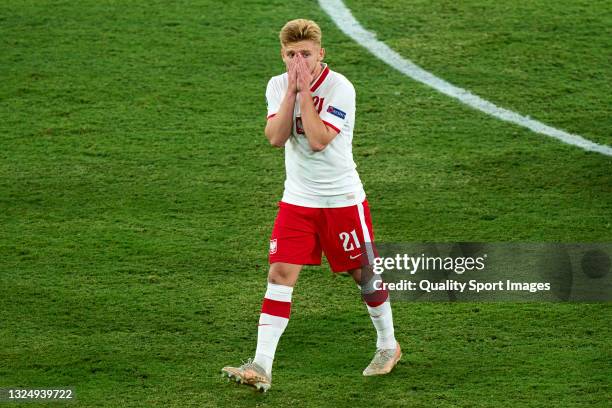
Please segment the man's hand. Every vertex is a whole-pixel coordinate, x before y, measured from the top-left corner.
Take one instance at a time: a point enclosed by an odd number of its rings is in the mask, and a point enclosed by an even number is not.
[[[272,117],[268,118],[265,130],[265,134],[271,145],[278,147],[283,147],[291,135],[293,124],[293,115],[298,92],[297,83],[297,67],[296,58],[292,58],[287,62],[288,84],[288,89],[284,97],[276,114]]]
[[[296,58],[292,58],[288,64],[288,93],[297,94],[298,90],[298,86],[297,84],[298,80],[297,73],[297,63]]]
[[[311,83],[313,79],[312,75],[306,63],[301,54],[297,54],[294,58],[296,60],[297,78],[297,88],[298,92],[309,91]]]

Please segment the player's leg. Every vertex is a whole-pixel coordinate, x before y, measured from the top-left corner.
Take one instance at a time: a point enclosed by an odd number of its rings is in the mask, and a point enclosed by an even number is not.
[[[267,288],[262,304],[258,327],[257,345],[254,359],[250,359],[244,364],[239,367],[224,367],[221,372],[231,378],[235,378],[238,382],[253,386],[265,392],[271,387],[272,367],[277,346],[282,335],[288,324],[291,308],[291,299],[294,285],[297,281],[302,265],[277,262],[270,265]]]
[[[320,264],[321,258],[321,249],[312,218],[319,210],[310,208],[281,203],[270,241],[269,269],[267,290],[263,302],[259,321],[257,349],[255,357],[255,362],[271,375],[273,361],[278,342],[288,323],[291,309],[291,300],[293,289],[303,265],[308,264]]]
[[[359,287],[369,315],[377,333],[376,350],[375,356],[363,372],[364,376],[379,375],[386,374],[391,371],[400,359],[402,355],[400,346],[395,337],[392,309],[387,290],[377,289],[374,283],[381,280],[380,276],[373,274],[366,268],[356,268],[351,270],[347,271],[353,278]]]
[[[373,243],[374,236],[368,203],[365,201],[357,206],[325,209],[325,223],[321,237],[322,248],[326,255],[334,272],[349,272],[361,289],[363,298],[377,333],[377,350],[374,358],[363,374],[368,375],[385,374],[393,368],[401,356],[401,351],[394,335],[393,318],[387,290],[376,289],[374,282],[381,277],[372,273],[371,267],[376,253]]]
[[[258,328],[258,337],[255,358],[239,367],[224,367],[221,372],[243,383],[254,386],[265,391],[271,386],[271,372],[276,349],[282,334],[287,326],[291,310],[291,301],[293,289],[303,265],[319,265],[321,261],[321,250],[314,226],[311,223],[311,214],[317,210],[284,203],[280,203],[270,242],[268,284],[262,305]]]
[[[288,325],[291,309],[291,300],[294,286],[297,280],[303,265],[298,265],[279,262],[271,264],[268,276],[268,285],[262,305],[258,328],[258,335],[256,352],[254,362],[264,369],[267,374],[271,376],[272,368],[276,349],[281,336]]]

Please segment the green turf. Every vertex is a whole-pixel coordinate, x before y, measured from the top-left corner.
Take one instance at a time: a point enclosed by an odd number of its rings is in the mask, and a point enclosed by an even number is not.
[[[475,0],[454,1],[394,0],[375,1],[367,0],[347,0],[347,4],[365,27],[375,32],[379,39],[424,68],[458,86],[466,88],[492,102],[568,131],[602,143],[612,144],[612,118],[609,112],[612,101],[612,71],[608,68],[612,62],[612,6],[606,1],[559,1],[541,0],[502,2]]]
[[[90,1],[5,1],[0,4],[0,341],[0,387],[74,386],[81,407],[312,406],[516,407],[603,406],[611,399],[610,304],[394,304],[397,335],[405,350],[405,361],[387,378],[364,379],[360,374],[373,352],[375,333],[353,283],[344,276],[331,276],[328,267],[305,269],[296,289],[291,322],[279,346],[272,390],[264,396],[222,381],[218,369],[253,355],[259,306],[265,289],[268,239],[284,180],[283,155],[264,141],[265,86],[269,77],[282,71],[276,34],[285,21],[300,16],[317,19],[323,27],[329,65],[352,80],[359,96],[354,152],[368,195],[379,241],[612,241],[612,158],[575,148],[481,114],[400,75],[340,33],[314,2]],[[494,2],[443,3],[371,2],[353,0],[347,2],[366,27],[423,67],[494,102],[562,128],[610,145],[609,4],[565,1],[513,2],[501,7]]]

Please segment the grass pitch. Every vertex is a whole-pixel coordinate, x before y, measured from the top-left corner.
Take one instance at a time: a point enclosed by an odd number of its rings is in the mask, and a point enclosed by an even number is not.
[[[265,288],[267,244],[284,178],[283,153],[268,146],[264,137],[266,81],[282,70],[276,34],[285,21],[298,17],[313,18],[321,24],[330,67],[346,75],[356,86],[359,101],[353,153],[369,198],[378,241],[493,241],[610,242],[612,237],[612,158],[575,148],[481,114],[400,75],[341,34],[313,1],[258,1],[236,2],[194,1],[7,1],[0,3],[0,254],[0,387],[75,386],[79,407],[289,406],[540,407],[606,406],[611,397],[610,304],[394,304],[396,331],[406,357],[391,376],[365,379],[360,374],[372,355],[376,335],[351,279],[332,275],[327,267],[305,269],[295,291],[292,318],[278,349],[272,390],[265,396],[221,381],[219,368],[251,356],[255,348],[257,315]],[[605,2],[545,1],[498,4],[490,1],[440,2],[349,0],[347,4],[366,28],[420,66],[493,102],[601,143],[610,143],[610,6]]]

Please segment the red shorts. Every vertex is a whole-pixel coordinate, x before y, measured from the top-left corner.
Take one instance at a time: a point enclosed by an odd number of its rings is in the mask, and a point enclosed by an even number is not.
[[[269,263],[281,262],[302,265],[321,265],[322,250],[328,260],[333,271],[338,272],[359,268],[373,261],[374,254],[373,247],[374,236],[368,203],[366,199],[364,202],[353,206],[336,208],[313,208],[294,205],[279,201],[279,209],[275,222],[270,242]]]

